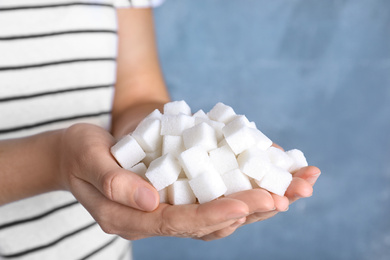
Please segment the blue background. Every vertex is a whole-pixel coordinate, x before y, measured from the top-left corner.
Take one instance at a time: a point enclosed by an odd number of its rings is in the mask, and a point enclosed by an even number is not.
[[[318,166],[322,170],[322,174],[314,188],[314,195],[310,198],[301,200],[291,205],[289,211],[279,214],[272,219],[242,227],[229,237],[211,242],[173,238],[152,238],[134,242],[134,253],[135,259],[303,259],[390,259],[390,17],[390,1],[386,0],[218,0],[167,0],[164,5],[155,10],[157,33],[162,65],[168,87],[174,100],[185,100],[195,111],[201,108],[206,111],[220,101],[232,106],[238,114],[244,114],[275,142],[287,149],[298,148],[304,151],[310,164]]]

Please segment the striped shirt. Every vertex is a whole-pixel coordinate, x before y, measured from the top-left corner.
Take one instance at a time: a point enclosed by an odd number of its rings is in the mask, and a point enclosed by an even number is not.
[[[108,129],[110,124],[110,114],[114,92],[117,48],[117,31],[116,8],[157,6],[162,0],[0,0],[0,139],[16,138],[30,135],[49,130],[67,127],[78,122],[92,123]],[[0,259],[131,259],[131,247],[129,242],[117,236],[106,234],[77,200],[67,191],[55,191],[0,206]]]

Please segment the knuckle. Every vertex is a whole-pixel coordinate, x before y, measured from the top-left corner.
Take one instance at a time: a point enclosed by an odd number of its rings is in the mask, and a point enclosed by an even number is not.
[[[114,200],[113,195],[113,184],[117,175],[115,172],[108,172],[102,176],[101,182],[102,184],[102,191],[107,198],[111,200]]]

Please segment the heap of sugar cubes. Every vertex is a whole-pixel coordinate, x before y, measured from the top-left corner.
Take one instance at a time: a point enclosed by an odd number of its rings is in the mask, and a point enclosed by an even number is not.
[[[304,155],[298,148],[286,152],[272,146],[273,142],[257,128],[254,122],[250,122],[244,115],[237,115],[233,108],[222,103],[217,103],[207,114],[201,109],[192,115],[191,109],[185,101],[174,101],[165,104],[163,113],[156,109],[143,120],[132,133],[123,137],[111,149],[111,153],[122,167],[139,175],[153,185],[159,193],[161,203],[180,204],[205,203],[225,195],[260,187],[278,195],[283,196],[292,179],[292,173],[303,167],[308,165]]]

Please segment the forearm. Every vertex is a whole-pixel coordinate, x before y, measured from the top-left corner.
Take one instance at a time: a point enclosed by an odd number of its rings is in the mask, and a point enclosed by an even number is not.
[[[62,130],[40,133],[30,137],[0,141],[0,205],[17,200],[53,190],[59,189],[57,160],[58,151],[56,150],[59,146]]]
[[[153,21],[153,15],[151,9],[126,9],[118,11],[119,43],[118,51],[116,93],[114,99],[112,126],[112,132],[115,137],[118,138],[134,130],[138,123],[147,115],[155,109],[162,109],[164,103],[170,101],[169,97],[160,68],[155,40]]]

